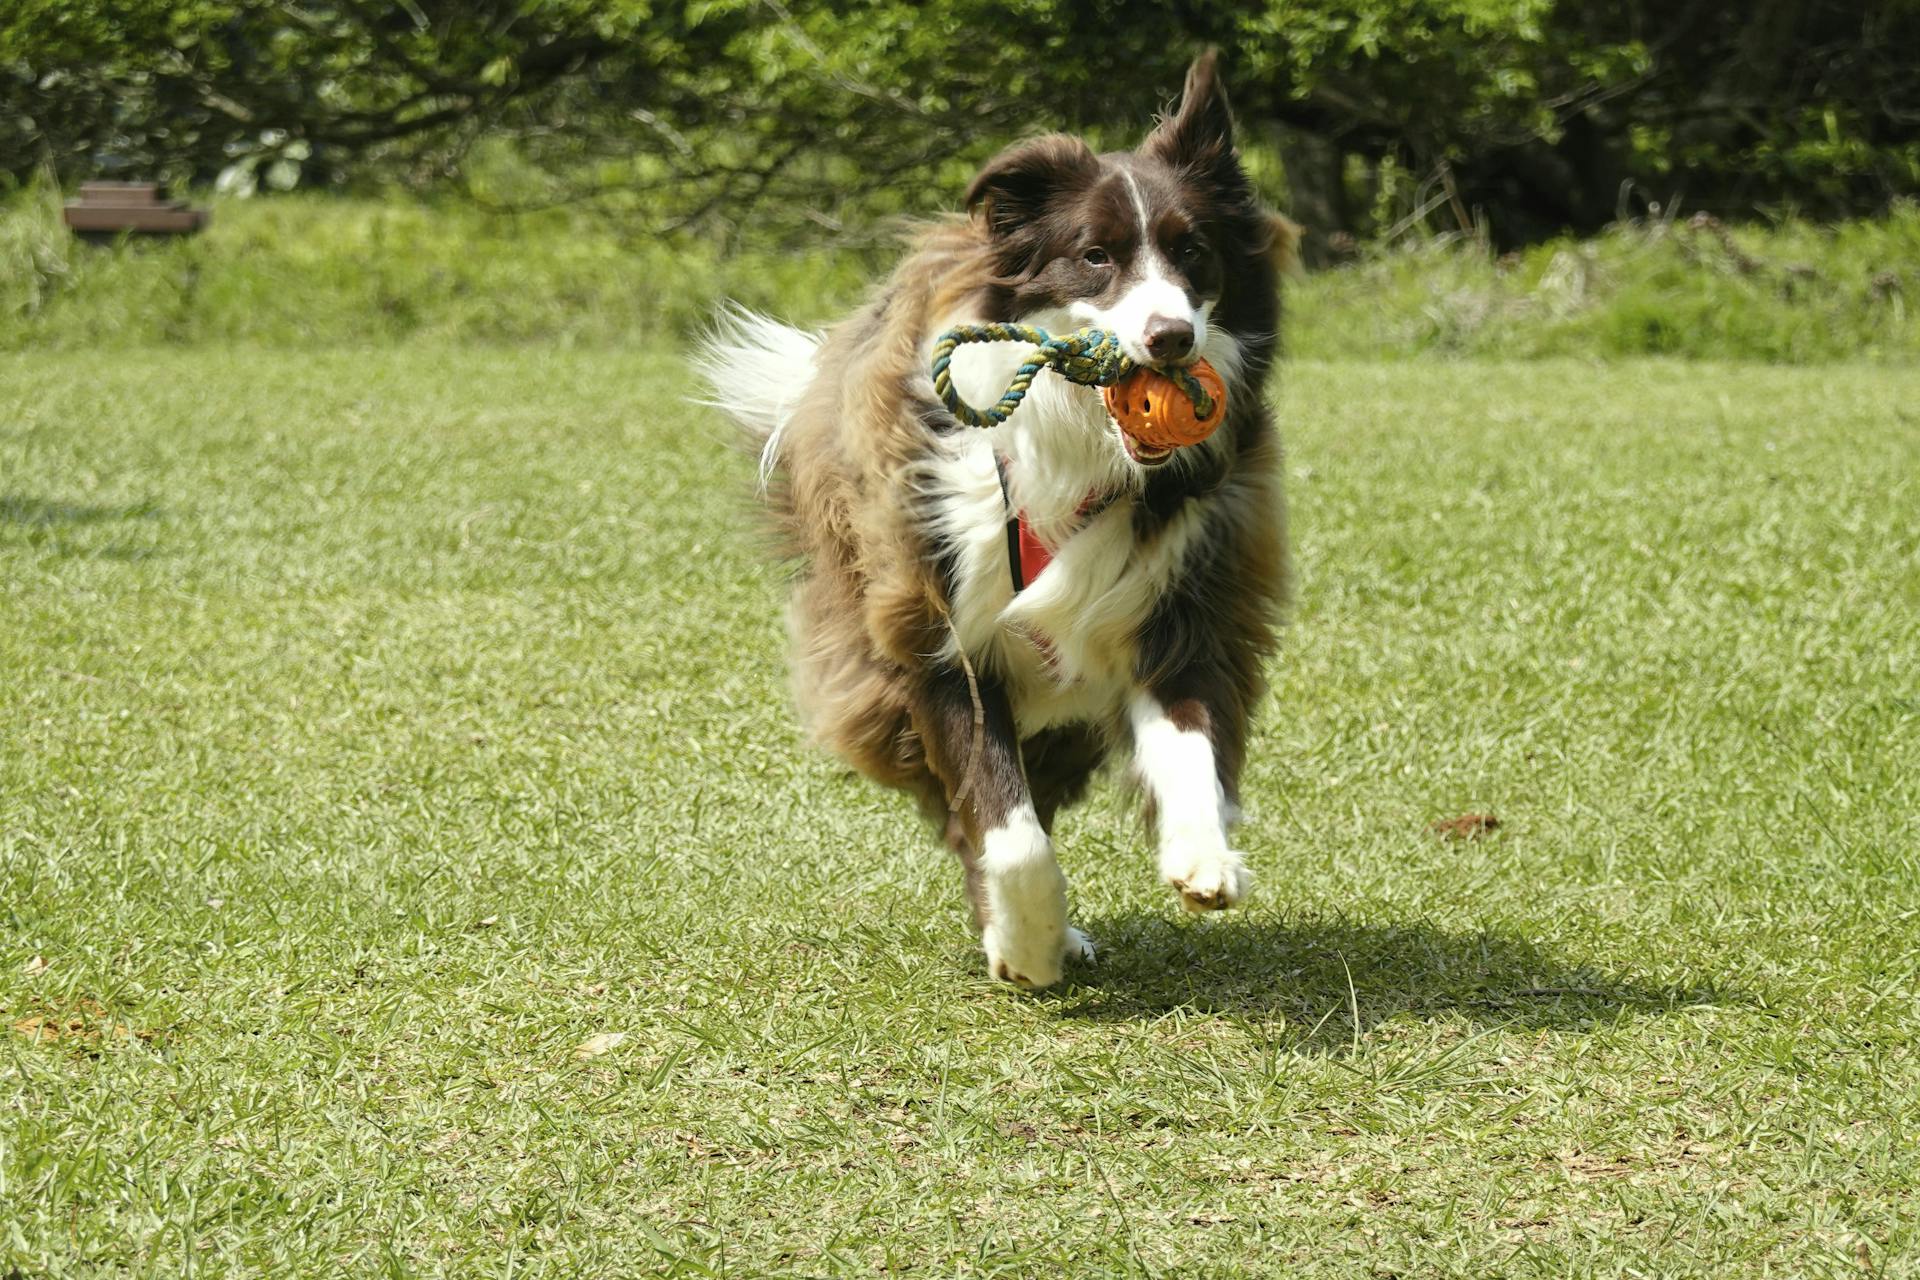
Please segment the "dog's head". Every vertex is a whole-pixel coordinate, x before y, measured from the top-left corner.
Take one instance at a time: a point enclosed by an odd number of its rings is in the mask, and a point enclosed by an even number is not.
[[[1191,64],[1179,106],[1133,151],[1097,155],[1079,138],[1053,134],[1015,146],[992,160],[972,182],[965,200],[991,240],[998,288],[1007,299],[1007,319],[1027,319],[1057,327],[1096,326],[1114,333],[1126,354],[1139,363],[1185,363],[1202,354],[1238,361],[1249,338],[1264,351],[1272,339],[1275,241],[1286,229],[1260,207],[1235,151],[1231,112],[1210,51]],[[1150,462],[1131,440],[1122,438],[1135,461]],[[1231,332],[1251,321],[1265,332]]]

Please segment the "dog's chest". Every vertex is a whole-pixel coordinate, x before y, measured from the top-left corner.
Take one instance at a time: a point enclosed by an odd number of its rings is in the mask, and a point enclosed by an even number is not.
[[[952,439],[926,475],[936,536],[949,565],[954,640],[970,661],[1000,677],[1008,686],[1022,732],[1074,721],[1104,722],[1119,714],[1133,692],[1138,635],[1178,573],[1196,523],[1182,516],[1143,539],[1136,530],[1134,492],[1106,461],[1111,449],[1097,395],[1083,396],[1084,388],[1047,388],[1043,377],[1022,409],[1023,419],[996,432],[970,432]],[[1011,560],[1009,520],[1019,511],[1027,514],[1030,532],[1051,549],[1052,561],[1017,589]]]

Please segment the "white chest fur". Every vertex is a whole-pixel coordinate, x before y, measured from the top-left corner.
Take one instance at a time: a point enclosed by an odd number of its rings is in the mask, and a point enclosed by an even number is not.
[[[935,534],[953,558],[955,577],[951,606],[955,641],[971,661],[1007,681],[1022,733],[1073,720],[1109,721],[1120,715],[1134,692],[1135,638],[1198,535],[1205,516],[1193,503],[1145,542],[1136,537],[1134,518],[1140,476],[1119,448],[1098,391],[1043,372],[1014,416],[1002,428],[957,432],[920,478],[931,500]],[[1003,390],[1026,349],[1018,343],[963,346],[953,359],[954,386],[970,404],[989,404]],[[996,469],[995,452],[1008,459],[1011,498],[1036,534],[1054,550],[1052,563],[1016,595],[1010,573],[1006,528],[1009,514]],[[1118,495],[1088,518],[1079,514],[1089,495]]]

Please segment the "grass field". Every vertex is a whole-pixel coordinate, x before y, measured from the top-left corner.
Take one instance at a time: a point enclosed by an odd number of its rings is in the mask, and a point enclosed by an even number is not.
[[[416,348],[390,354],[183,350],[0,356],[0,1275],[705,1275],[1908,1276],[1920,1274],[1920,1007],[1920,373],[1884,367],[1570,363],[1295,364],[1276,393],[1287,432],[1300,600],[1254,751],[1245,842],[1259,879],[1251,909],[1192,922],[1174,908],[1117,785],[1063,824],[1076,916],[1104,948],[1101,964],[1041,997],[987,983],[965,928],[957,872],[901,803],[801,749],[783,698],[777,568],[760,561],[737,499],[749,471],[709,414],[683,409],[672,356]],[[1427,824],[1472,810],[1503,820],[1491,839],[1447,844]]]
[[[532,344],[601,349],[649,348],[698,333],[724,299],[812,323],[843,315],[897,259],[896,235],[884,228],[834,250],[824,233],[801,247],[760,244],[725,251],[700,237],[660,238],[647,220],[574,207],[509,217],[461,201],[300,195],[246,200],[211,198],[212,230],[188,240],[93,246],[77,243],[60,222],[59,193],[44,187],[0,199],[0,352],[158,345]],[[1285,343],[1292,356],[1310,359],[1468,357],[1509,359],[1661,356],[1814,364],[1837,360],[1908,367],[1920,363],[1920,204],[1902,200],[1877,219],[1827,225],[1794,220],[1729,227],[1683,220],[1620,225],[1586,241],[1564,238],[1499,256],[1457,238],[1406,239],[1290,282]]]

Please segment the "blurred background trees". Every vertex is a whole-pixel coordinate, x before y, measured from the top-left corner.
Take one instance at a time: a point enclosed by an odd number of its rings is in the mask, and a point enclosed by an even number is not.
[[[1503,246],[1593,229],[1661,202],[1733,217],[1777,209],[1823,218],[1874,214],[1920,185],[1920,0],[1617,0],[1357,0],[1226,5],[1085,0],[816,3],[812,0],[87,0],[14,0],[0,12],[0,173],[15,183],[49,169],[63,182],[110,175],[248,189],[404,183],[516,208],[589,200],[661,228],[857,231],[880,215],[950,205],[966,170],[1011,137],[1050,127],[1078,128],[1123,144],[1177,88],[1185,60],[1207,43],[1222,46],[1247,143],[1270,190],[1319,232],[1317,250],[1413,224],[1471,231]]]

